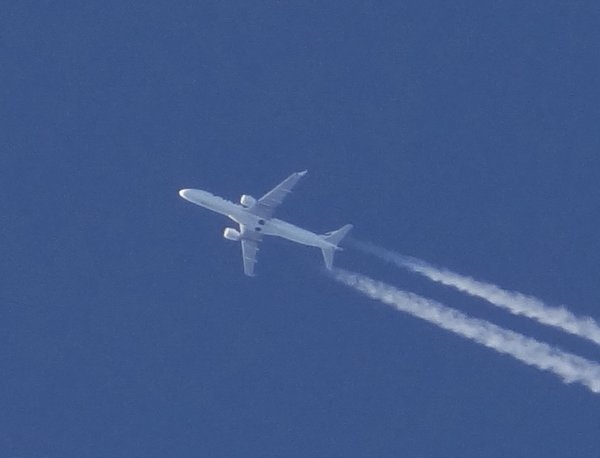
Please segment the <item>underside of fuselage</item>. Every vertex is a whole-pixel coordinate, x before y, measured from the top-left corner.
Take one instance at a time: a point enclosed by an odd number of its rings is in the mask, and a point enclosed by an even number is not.
[[[259,236],[274,236],[282,238],[305,245],[319,247],[327,247],[331,245],[325,241],[322,237],[317,234],[287,222],[274,218],[268,219],[260,218],[244,209],[242,209],[238,214],[228,216],[234,221],[239,224],[244,226],[245,231],[251,231],[255,233]]]

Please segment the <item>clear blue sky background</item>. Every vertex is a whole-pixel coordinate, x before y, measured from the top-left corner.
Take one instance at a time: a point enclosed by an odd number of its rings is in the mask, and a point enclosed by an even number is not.
[[[0,200],[0,456],[104,457],[224,456],[597,457],[600,453],[600,396],[541,372],[362,297],[322,275],[320,253],[275,239],[263,244],[256,280],[243,277],[238,245],[221,238],[226,221],[178,198],[177,189],[197,186],[236,200],[243,193],[260,195],[293,171],[311,170],[278,215],[323,233],[352,221],[355,236],[570,308],[577,313],[600,317],[599,183],[600,167],[600,14],[598,2],[518,1],[293,2],[155,1],[7,1],[0,15],[0,182],[3,190]],[[338,265],[365,273],[598,361],[599,348],[502,312],[348,250],[338,257]]]

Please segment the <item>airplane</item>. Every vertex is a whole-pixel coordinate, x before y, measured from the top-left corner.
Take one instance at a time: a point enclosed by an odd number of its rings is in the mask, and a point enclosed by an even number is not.
[[[341,249],[338,245],[351,229],[352,225],[348,224],[337,230],[320,235],[273,217],[276,209],[280,205],[302,177],[307,174],[307,170],[294,173],[258,200],[249,195],[242,195],[239,204],[226,200],[209,192],[196,189],[181,189],[178,194],[187,201],[228,217],[239,225],[239,230],[229,227],[224,230],[223,237],[228,240],[241,242],[244,272],[248,276],[255,276],[254,271],[257,260],[258,245],[264,236],[277,236],[304,245],[321,248],[326,268],[331,270],[333,266],[333,260],[335,252]]]

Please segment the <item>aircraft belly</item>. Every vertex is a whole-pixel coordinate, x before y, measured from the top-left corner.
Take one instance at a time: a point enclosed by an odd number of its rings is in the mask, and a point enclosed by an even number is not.
[[[277,236],[301,244],[311,246],[319,246],[321,241],[320,237],[316,234],[291,224],[278,220],[270,220],[264,226],[261,232],[266,235]]]
[[[197,198],[192,194],[188,199],[195,204],[221,214],[230,216],[230,214],[235,213],[239,211],[239,206],[231,202],[208,193],[203,192],[199,198]]]

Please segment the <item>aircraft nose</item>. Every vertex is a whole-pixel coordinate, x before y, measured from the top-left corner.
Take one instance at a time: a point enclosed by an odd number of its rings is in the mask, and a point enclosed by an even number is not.
[[[188,199],[189,191],[191,190],[187,189],[181,189],[179,192],[180,197],[181,197],[187,200]]]

